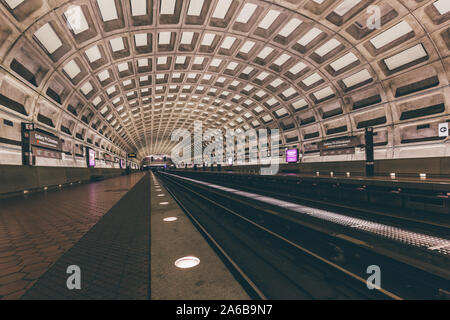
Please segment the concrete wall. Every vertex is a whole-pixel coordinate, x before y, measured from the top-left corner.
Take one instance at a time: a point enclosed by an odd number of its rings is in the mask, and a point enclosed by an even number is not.
[[[108,168],[79,168],[57,167],[34,167],[24,166],[0,165],[0,196],[4,196],[8,194],[12,194],[26,190],[32,191],[38,189],[73,183],[82,182],[119,176],[125,174],[125,170]]]

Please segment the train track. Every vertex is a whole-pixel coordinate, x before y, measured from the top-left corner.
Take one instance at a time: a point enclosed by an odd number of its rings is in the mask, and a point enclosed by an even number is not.
[[[229,196],[222,192],[205,187],[172,175],[158,174],[158,177],[194,224],[227,264],[252,297],[258,299],[435,299],[444,297],[448,290],[448,281],[425,273],[421,270],[375,253],[351,242],[309,228],[299,224],[291,223],[269,208],[262,208]],[[369,276],[366,271],[369,265],[378,265],[382,271],[381,286],[372,290],[368,289],[366,280]]]
[[[432,220],[437,219],[441,220],[445,219],[443,214],[428,214],[431,216],[427,219],[422,219],[412,216],[406,216],[399,213],[394,213],[392,209],[386,208],[382,211],[372,208],[366,208],[355,205],[341,203],[334,201],[329,201],[322,199],[316,199],[309,197],[302,196],[294,189],[284,190],[282,186],[266,188],[264,185],[244,185],[238,184],[232,181],[220,181],[219,183],[224,186],[269,196],[279,199],[306,205],[339,213],[341,212],[359,218],[376,220],[381,223],[385,223],[399,227],[404,227],[410,230],[432,234],[446,237],[450,237],[450,229],[448,221],[445,223],[440,223]],[[213,183],[218,183],[206,175],[200,179]]]

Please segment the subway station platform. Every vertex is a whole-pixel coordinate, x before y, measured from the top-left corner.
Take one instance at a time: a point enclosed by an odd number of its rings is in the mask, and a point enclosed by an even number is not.
[[[450,299],[450,0],[0,0],[0,299],[150,300],[255,299],[328,300],[369,299]]]
[[[249,299],[247,295],[168,193],[163,194],[154,177],[150,180],[149,174],[137,173],[130,175],[61,189],[1,200],[0,213],[1,228],[0,273],[0,299],[50,300],[71,299],[91,300],[104,299],[136,300],[157,299]],[[175,260],[189,254],[198,256],[201,260],[200,266],[187,271],[174,267]],[[67,273],[68,266],[79,266],[81,273],[81,290],[69,290],[67,284],[71,273]],[[178,217],[177,221],[166,223],[162,219],[168,216]]]
[[[448,200],[415,210],[422,201],[428,202],[443,187],[421,188],[423,181],[417,180],[405,196],[402,192],[391,193],[389,186],[368,187],[361,191],[360,179],[352,177],[322,177],[292,174],[265,176],[248,173],[209,172],[190,170],[158,170],[154,172],[139,172],[88,183],[77,183],[60,188],[0,199],[0,300],[237,300],[260,299],[450,299],[450,241],[448,237]],[[374,291],[367,290],[365,279],[367,266],[375,264],[383,269],[383,287]],[[389,193],[392,204],[378,206],[382,192]],[[385,179],[363,179],[364,184],[374,181],[389,182]],[[344,202],[350,196],[351,202]]]

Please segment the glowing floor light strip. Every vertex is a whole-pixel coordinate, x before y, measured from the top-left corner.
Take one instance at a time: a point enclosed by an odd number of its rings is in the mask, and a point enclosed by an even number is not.
[[[190,268],[197,266],[200,262],[200,259],[196,257],[192,256],[188,256],[179,259],[175,261],[175,266],[179,268],[185,269]]]
[[[178,220],[178,218],[176,217],[166,217],[168,218],[164,218],[163,221],[168,222],[172,222]]]

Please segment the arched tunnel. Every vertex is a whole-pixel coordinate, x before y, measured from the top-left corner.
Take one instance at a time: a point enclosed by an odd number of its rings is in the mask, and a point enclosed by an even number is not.
[[[0,299],[84,299],[219,300],[450,299],[450,238],[450,141],[448,132],[450,120],[450,0],[0,0]],[[58,277],[69,278],[68,265],[74,277],[60,285]],[[206,309],[182,309],[184,316],[195,310],[206,313]],[[177,281],[187,281],[184,289],[178,287]],[[110,264],[112,274],[103,275]]]

